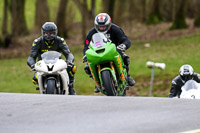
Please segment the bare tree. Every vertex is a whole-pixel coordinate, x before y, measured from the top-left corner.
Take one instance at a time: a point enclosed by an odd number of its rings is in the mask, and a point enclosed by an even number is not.
[[[142,18],[142,20],[141,18],[142,22],[145,22],[146,20],[146,0],[140,0],[141,4],[142,12],[142,16],[141,14]]]
[[[8,24],[7,26],[8,22],[8,11],[9,3],[7,3],[11,1],[5,0],[4,1],[4,5],[3,16],[2,31],[2,37],[0,41],[0,47],[5,47],[6,49],[9,45],[11,40],[10,35],[9,36],[7,30]]]
[[[90,12],[91,16],[91,18],[92,20],[95,16],[96,9],[95,6],[96,5],[95,0],[92,0],[91,3],[91,12],[90,10],[91,14]]]
[[[162,1],[160,0],[154,0],[150,1],[153,2],[149,4],[151,4],[151,8],[150,13],[147,19],[147,24],[156,24],[160,22],[161,20],[162,22],[162,17],[160,13],[160,5]]]
[[[172,22],[173,18],[173,1],[175,0],[162,0],[161,6],[162,8],[162,10],[160,10],[162,17],[163,15],[163,20],[165,21]]]
[[[90,16],[90,12],[88,7],[87,4],[87,0],[74,0],[74,2],[77,6],[79,10],[81,13],[81,14],[85,13],[87,15],[85,16]]]
[[[196,27],[200,27],[200,7],[199,9],[200,5],[200,1],[198,0],[193,0],[194,4],[192,5],[194,5],[195,15],[195,19],[194,24]]]
[[[66,12],[67,16],[66,14],[66,30],[69,31],[66,33],[70,33],[69,32],[70,31],[74,28],[75,24],[74,26],[74,22],[76,15],[76,11],[74,9],[74,5],[73,4],[75,3],[72,3],[68,2]]]
[[[66,29],[66,9],[68,4],[68,0],[60,0],[59,6],[56,18],[56,23],[58,28],[58,32],[59,36],[66,38],[68,37],[68,31]]]
[[[103,8],[103,12],[108,13],[110,17],[114,20],[114,13],[116,0],[102,0],[103,6],[102,4]]]
[[[3,35],[7,34],[7,30],[8,16],[8,11],[7,13],[8,9],[8,0],[4,0],[4,6],[3,17],[2,30],[2,35]]]
[[[108,13],[109,11],[109,6],[110,0],[102,0],[103,12]]]
[[[145,22],[146,20],[146,0],[129,0],[128,3],[128,14],[129,22],[133,22],[131,21],[136,20],[140,22]]]
[[[25,10],[24,12],[25,4],[25,0],[12,0],[11,7],[12,11],[11,12],[12,19],[11,22],[12,20],[11,25],[12,27],[11,28],[12,36],[15,37],[22,35],[27,35],[28,33],[28,31],[25,18]]]
[[[196,3],[196,1],[199,1],[199,0],[189,0],[187,1],[187,6],[186,6],[186,16],[187,18],[191,18],[192,19],[195,18],[195,10],[196,10],[195,8],[196,8],[196,6],[200,6],[198,5],[198,2]],[[197,4],[197,5],[196,4]],[[199,8],[199,7],[198,8]]]
[[[115,23],[120,26],[121,26],[123,17],[123,13],[125,12],[123,12],[125,8],[125,1],[119,0],[117,0],[116,3],[116,5],[114,15],[114,19],[112,19],[114,23]]]
[[[87,5],[87,0],[83,0],[82,2],[79,0],[74,0],[74,1],[78,8],[81,13],[82,17],[82,38],[84,41],[86,34],[87,23],[88,21],[86,20],[92,17],[88,17],[91,15]]]
[[[180,29],[187,28],[187,25],[185,19],[185,11],[187,3],[187,0],[174,0],[173,3],[173,23],[171,27],[170,28],[171,30],[176,29]]]
[[[49,8],[47,2],[47,0],[36,0],[36,6],[35,21],[35,27],[38,29],[42,28],[41,27],[45,22],[50,20]]]
[[[87,11],[85,10],[86,11],[82,13],[82,36],[83,40],[84,40],[86,36],[87,22],[87,18],[89,18],[87,14],[85,12]],[[87,0],[83,0],[82,6],[87,7],[86,4],[87,6]]]
[[[132,22],[136,16],[135,12],[135,8],[134,4],[135,6],[134,0],[129,0],[129,18],[128,16],[129,22]]]

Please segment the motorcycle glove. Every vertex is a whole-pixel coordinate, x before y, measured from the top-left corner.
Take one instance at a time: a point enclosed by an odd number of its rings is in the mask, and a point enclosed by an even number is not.
[[[83,63],[87,62],[87,58],[85,54],[83,57]]]
[[[85,72],[85,73],[89,75],[90,77],[91,73],[88,63],[87,65],[87,62],[84,68]]]
[[[121,52],[125,52],[126,48],[126,45],[125,44],[121,44],[117,46],[117,50]]]
[[[35,71],[35,64],[31,65],[31,70],[34,71]]]
[[[71,61],[67,60],[66,62],[68,67],[71,67],[71,69],[74,65],[75,64]]]
[[[73,76],[76,72],[77,70],[77,69],[73,62],[71,61],[66,61],[67,65],[67,70],[71,75],[71,72]]]

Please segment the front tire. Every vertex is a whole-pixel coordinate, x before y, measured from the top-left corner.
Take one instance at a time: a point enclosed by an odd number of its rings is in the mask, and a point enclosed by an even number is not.
[[[105,70],[107,71],[102,71],[102,75],[101,73],[102,77],[103,85],[107,93],[107,96],[116,96],[116,93],[115,92],[113,79],[111,77],[110,71]]]
[[[54,94],[56,91],[56,87],[55,80],[49,80],[48,79],[47,84],[46,94]]]

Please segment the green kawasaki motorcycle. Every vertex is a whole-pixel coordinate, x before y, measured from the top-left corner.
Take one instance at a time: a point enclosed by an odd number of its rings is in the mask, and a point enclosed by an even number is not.
[[[97,33],[92,36],[92,39],[90,43],[89,48],[86,52],[86,56],[91,73],[94,81],[100,92],[108,96],[124,96],[126,95],[126,91],[129,87],[127,81],[127,72],[122,59],[121,55],[117,52],[116,47],[116,45],[112,43],[106,38],[104,34],[100,33]]]

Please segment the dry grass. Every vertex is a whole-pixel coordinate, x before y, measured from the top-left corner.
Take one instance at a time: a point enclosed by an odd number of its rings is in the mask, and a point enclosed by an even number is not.
[[[195,20],[189,19],[187,19],[188,28],[187,29],[175,30],[169,30],[169,26],[170,27],[172,23],[166,22],[161,23],[156,25],[149,25],[149,26],[139,23],[132,23],[131,25],[129,24],[125,26],[123,26],[123,28],[128,37],[132,40],[152,40],[164,38],[179,37],[184,36],[182,35],[192,34],[198,31],[199,29],[200,28],[195,28],[193,22]],[[125,28],[128,27],[130,28]]]

